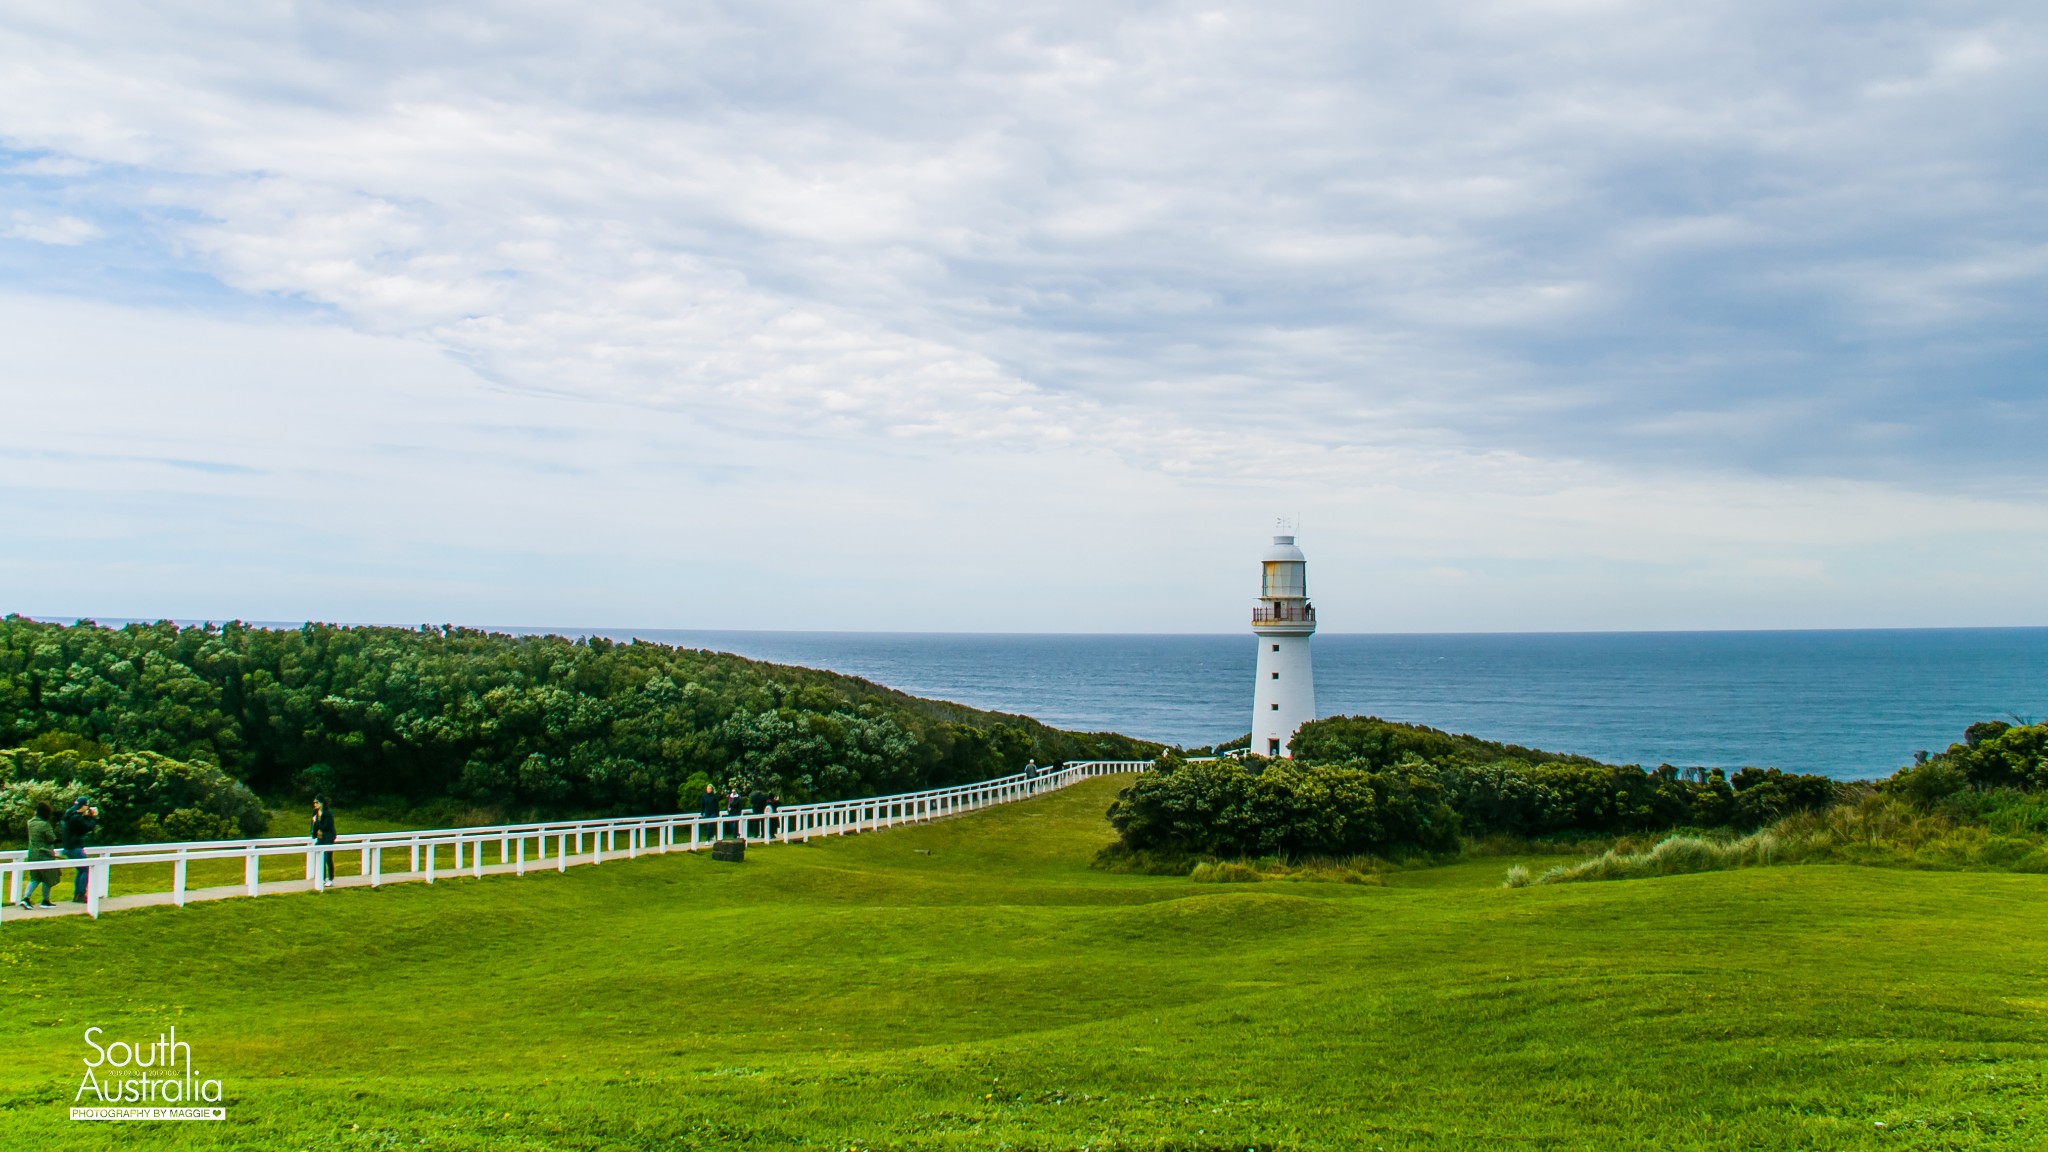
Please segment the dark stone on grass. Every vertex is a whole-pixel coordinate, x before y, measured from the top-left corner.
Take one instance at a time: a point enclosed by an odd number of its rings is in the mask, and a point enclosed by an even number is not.
[[[743,862],[746,841],[737,839],[721,839],[713,842],[711,849],[712,860],[738,862]]]

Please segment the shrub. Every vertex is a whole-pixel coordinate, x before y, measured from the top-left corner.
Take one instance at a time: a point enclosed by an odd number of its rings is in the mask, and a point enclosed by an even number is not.
[[[2018,726],[1992,721],[1972,725],[1966,730],[1964,742],[1952,745],[1936,759],[1960,771],[1972,786],[1980,788],[2013,787],[2031,791],[2048,788],[2048,723]]]
[[[1156,772],[1141,776],[1119,794],[1108,815],[1127,850],[1177,852],[1228,858],[1278,856],[1287,859],[1311,856],[1342,857],[1445,850],[1456,846],[1457,817],[1442,801],[1441,790],[1431,775],[1400,770],[1377,771],[1352,765],[1304,765],[1255,759],[1190,763],[1163,757]]]
[[[1468,835],[1534,838],[1574,833],[1608,835],[1686,827],[1754,829],[1792,812],[1824,807],[1835,800],[1839,785],[1825,777],[1787,773],[1774,769],[1743,768],[1731,777],[1719,770],[1687,777],[1668,764],[1647,772],[1634,765],[1609,765],[1581,756],[1557,754],[1368,717],[1332,717],[1303,725],[1292,744],[1298,763],[1328,764],[1432,780]]]
[[[193,808],[180,808],[159,819],[155,814],[145,815],[138,824],[136,839],[144,841],[170,840],[175,841],[196,841],[240,839],[240,830],[236,823],[223,816]]]
[[[1372,717],[1336,716],[1303,723],[1290,742],[1291,754],[1298,760],[1318,762],[1358,762],[1367,768],[1389,768],[1411,757],[1430,764],[1470,763],[1480,764],[1512,759],[1525,763],[1575,763],[1598,766],[1597,762],[1582,756],[1552,753],[1460,735],[1418,725],[1404,724]]]
[[[38,802],[47,802],[53,811],[62,812],[76,797],[84,792],[83,786],[73,782],[27,778],[23,779],[0,779],[0,828],[4,828],[4,835],[10,839],[25,837],[25,830]],[[4,773],[8,764],[5,753],[0,753],[0,773]]]
[[[1755,828],[1796,812],[1822,810],[1833,804],[1840,796],[1840,784],[1828,778],[1814,775],[1787,774],[1774,768],[1760,769],[1745,767],[1738,771],[1730,781],[1733,804],[1730,824],[1740,828]]]
[[[262,836],[268,825],[268,813],[249,789],[212,764],[176,760],[150,752],[112,753],[100,759],[85,759],[70,750],[52,755],[15,750],[0,752],[0,815],[12,829],[23,825],[35,799],[68,802],[79,794],[87,796],[101,809],[99,839],[110,843],[130,839],[213,839]]]
[[[1976,824],[1994,832],[2013,834],[2041,835],[2048,832],[2048,792],[2029,792],[2013,788],[1959,789],[1932,807],[1959,823]]]
[[[1882,783],[1883,788],[1924,807],[1930,807],[1968,788],[1970,784],[1968,777],[1960,767],[1945,758],[1936,758],[1901,770]]]

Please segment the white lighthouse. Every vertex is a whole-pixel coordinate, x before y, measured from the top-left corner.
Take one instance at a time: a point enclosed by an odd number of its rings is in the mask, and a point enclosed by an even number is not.
[[[1315,612],[1307,598],[1304,557],[1291,533],[1274,536],[1273,545],[1263,556],[1260,599],[1253,613],[1252,628],[1258,642],[1251,753],[1269,756],[1291,756],[1291,739],[1301,724],[1316,718],[1310,640],[1316,628]]]

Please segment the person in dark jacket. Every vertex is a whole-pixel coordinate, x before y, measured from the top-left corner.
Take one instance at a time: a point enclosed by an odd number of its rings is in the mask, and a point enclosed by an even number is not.
[[[716,839],[718,834],[716,819],[721,809],[720,799],[713,785],[707,783],[699,803],[698,814],[700,819],[699,828],[707,828],[712,839]]]
[[[770,816],[768,823],[768,837],[772,839],[778,834],[779,826],[779,812],[782,802],[779,794],[772,794],[768,797],[767,805]]]
[[[336,840],[336,827],[330,804],[321,797],[316,797],[313,802],[313,811],[309,824],[309,831],[312,842],[319,845],[332,845]],[[321,852],[325,881],[331,883],[333,879],[333,852]]]
[[[53,813],[47,802],[39,801],[35,804],[34,815],[27,823],[27,845],[26,862],[55,861],[59,837],[52,823]],[[28,870],[26,887],[19,905],[25,909],[32,908],[36,889],[40,885],[42,889],[41,908],[54,908],[50,898],[54,882],[52,877],[61,875],[61,867]]]
[[[85,860],[85,841],[97,826],[98,810],[82,796],[75,799],[65,812],[60,824],[65,858],[75,861]],[[75,869],[73,903],[87,903],[90,869],[81,864]]]
[[[744,805],[740,794],[735,786],[729,793],[727,799],[727,817],[737,818],[744,816]],[[742,838],[743,822],[736,820],[728,821],[724,834],[728,838]]]

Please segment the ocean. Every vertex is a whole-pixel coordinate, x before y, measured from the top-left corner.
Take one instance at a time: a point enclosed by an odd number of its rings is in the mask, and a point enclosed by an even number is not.
[[[1542,634],[1318,635],[1313,642],[1319,715],[1366,714],[1619,763],[1720,767],[1767,766],[1849,779],[1887,776],[1920,749],[1938,750],[1960,739],[1964,726],[1983,719],[2048,719],[2048,628]],[[567,634],[641,638],[848,673],[917,695],[1032,716],[1060,728],[1115,731],[1190,747],[1235,738],[1249,730],[1255,640],[1248,635],[1062,635],[563,630]]]

